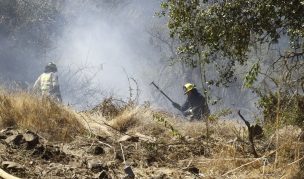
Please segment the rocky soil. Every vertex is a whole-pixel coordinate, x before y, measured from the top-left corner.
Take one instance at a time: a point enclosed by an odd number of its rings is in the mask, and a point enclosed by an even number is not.
[[[99,136],[78,137],[73,142],[66,144],[61,144],[51,143],[37,134],[31,131],[23,131],[11,128],[7,128],[0,132],[0,160],[1,168],[13,175],[22,178],[135,178],[153,178],[157,179],[166,178],[182,178],[186,177],[194,178],[202,176],[199,169],[189,163],[182,162],[181,159],[188,159],[188,154],[183,157],[184,152],[180,152],[179,155],[175,156],[178,152],[169,152],[180,148],[179,151],[184,149],[182,142],[170,145],[161,144],[156,144],[149,143],[154,139],[150,137],[139,134],[136,137],[125,135],[114,141],[112,138]],[[192,153],[204,153],[203,148],[193,148]],[[166,157],[170,157],[172,161],[168,163]],[[154,149],[157,145],[159,146],[157,150]]]

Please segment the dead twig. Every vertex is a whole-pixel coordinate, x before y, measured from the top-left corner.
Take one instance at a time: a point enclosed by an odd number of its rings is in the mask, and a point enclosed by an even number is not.
[[[294,164],[304,159],[304,156],[299,159],[293,162],[288,164],[287,166],[293,165]]]
[[[121,150],[124,163],[126,166],[126,161],[123,148],[122,144],[120,143]]]
[[[264,157],[258,158],[257,159],[242,165],[229,171],[222,175],[223,176],[224,176],[237,170],[251,164],[260,160],[264,159],[266,156],[262,156]],[[277,150],[273,151],[269,154],[267,155],[270,155],[276,152],[276,151]]]
[[[97,142],[101,144],[102,144],[110,148],[112,148],[114,147],[109,144],[99,141]]]
[[[253,160],[256,160],[256,158],[217,158],[215,159],[202,159],[205,161],[246,161],[251,160],[249,161]],[[207,163],[205,162],[201,161],[203,162],[197,162],[200,163]]]

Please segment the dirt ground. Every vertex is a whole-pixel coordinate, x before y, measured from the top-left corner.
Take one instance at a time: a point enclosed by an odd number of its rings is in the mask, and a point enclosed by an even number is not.
[[[68,113],[78,119],[73,125],[68,125],[74,120],[68,120],[64,126],[59,122],[53,125],[61,128],[54,130],[49,129],[52,133],[47,132],[37,128],[28,129],[17,127],[3,128],[0,132],[0,167],[6,172],[14,176],[22,178],[78,178],[83,179],[88,178],[148,178],[152,179],[181,178],[297,178],[303,178],[304,164],[303,158],[304,154],[304,134],[300,128],[293,126],[287,126],[278,130],[272,135],[264,135],[254,140],[258,157],[254,156],[251,150],[247,129],[242,123],[234,121],[216,120],[210,122],[207,136],[206,121],[189,122],[167,113],[157,112],[145,107],[133,107],[122,111],[110,118],[103,117],[100,113],[89,114],[85,113]],[[68,131],[73,131],[73,126],[77,126],[82,124],[86,132],[82,132],[77,135],[72,135],[68,138],[64,137],[60,140],[51,136],[58,130],[64,134],[65,128],[70,127]],[[58,121],[62,120],[59,115]]]
[[[22,131],[14,129],[6,129],[1,131],[0,150],[2,168],[12,175],[24,178],[134,178],[123,170],[129,166],[137,178],[182,178],[186,177],[195,178],[200,176],[198,169],[189,165],[189,167],[183,167],[187,162],[188,156],[171,156],[172,160],[169,165],[164,157],[159,154],[162,153],[167,156],[170,156],[170,151],[182,147],[182,144],[177,144],[173,148],[164,144],[156,144],[160,146],[156,151],[149,142],[142,141],[137,137],[123,136],[119,141],[115,141],[108,137],[96,136],[77,137],[73,142],[67,144],[59,143],[50,143],[40,136],[30,131]],[[144,154],[143,151],[152,150]],[[198,149],[196,152],[203,152]]]

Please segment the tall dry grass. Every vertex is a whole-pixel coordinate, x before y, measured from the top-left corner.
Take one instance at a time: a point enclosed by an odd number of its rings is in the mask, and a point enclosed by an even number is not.
[[[9,93],[2,91],[0,93],[0,127],[3,128],[10,127],[14,127],[31,130],[38,133],[47,139],[53,141],[69,141],[75,137],[76,135],[83,134],[85,131],[84,127],[80,123],[75,114],[69,109],[46,98],[38,98],[26,93]]]
[[[256,141],[256,148],[260,158],[253,158],[247,139],[248,135],[246,128],[243,124],[232,120],[228,121],[216,121],[210,124],[210,139],[206,140],[206,125],[203,121],[193,122],[187,122],[178,117],[161,112],[154,111],[147,107],[136,107],[132,106],[125,109],[112,119],[107,119],[102,116],[88,114],[87,125],[92,125],[92,120],[101,125],[89,126],[93,132],[100,130],[107,131],[110,137],[118,137],[111,132],[108,127],[103,125],[102,121],[110,125],[123,133],[133,134],[140,133],[154,138],[159,145],[150,146],[146,144],[138,145],[135,152],[136,156],[140,158],[148,154],[159,159],[160,165],[167,166],[173,166],[182,168],[190,164],[195,166],[208,178],[303,178],[304,148],[304,141],[298,137],[302,131],[299,127],[289,126],[278,130],[279,145],[276,145],[275,134],[271,135],[267,135],[263,138]],[[79,115],[70,110],[66,107],[55,103],[47,99],[40,99],[24,93],[15,93],[11,94],[4,92],[0,92],[0,128],[14,126],[24,129],[28,129],[38,133],[50,140],[57,141],[68,141],[86,132],[84,124],[80,122]],[[181,141],[180,135],[187,142]],[[277,159],[275,163],[275,153],[277,153]]]
[[[131,108],[126,108],[121,114],[112,119],[109,123],[112,127],[122,132],[130,133],[131,134],[140,133],[146,135],[156,136],[159,138],[164,138],[169,139],[174,136],[171,129],[170,128],[174,123],[178,122],[178,119],[172,118],[170,118],[170,121],[157,121],[154,117],[155,112],[150,109],[151,108],[141,107],[129,107]]]
[[[250,144],[248,140],[248,132],[246,126],[241,122],[230,120],[225,121],[221,120],[211,123],[210,128],[211,135],[208,143],[206,137],[206,125],[203,121],[193,122],[184,121],[176,117],[168,115],[164,113],[154,112],[150,109],[137,107],[126,110],[110,121],[110,124],[117,129],[130,134],[140,133],[146,135],[156,138],[158,142],[169,144],[177,140],[172,131],[172,128],[184,137],[188,138],[190,142],[195,143],[196,142],[201,144],[205,151],[205,155],[196,155],[194,151],[192,157],[181,162],[190,163],[198,167],[203,174],[208,177],[223,178],[300,178],[304,177],[303,173],[304,153],[304,143],[298,139],[301,131],[300,128],[293,126],[286,127],[279,130],[279,146],[276,148],[275,134],[259,139],[255,139],[256,148],[260,158],[255,158],[251,153]],[[185,154],[177,147],[175,151],[176,155],[186,155],[194,149],[190,147],[185,147]],[[156,113],[163,116],[164,120],[155,120],[152,115]],[[275,163],[275,154],[278,153],[278,159]],[[196,145],[197,149],[201,145]],[[175,155],[173,151],[170,155]],[[166,156],[163,156],[163,160],[165,160]]]

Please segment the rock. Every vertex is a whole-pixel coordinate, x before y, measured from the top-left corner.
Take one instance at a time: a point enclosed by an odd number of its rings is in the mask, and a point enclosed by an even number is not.
[[[34,133],[29,131],[24,134],[23,135],[24,140],[27,142],[26,149],[29,149],[27,150],[35,148],[37,145],[38,143],[39,145],[39,137]]]
[[[94,159],[87,161],[87,168],[93,170],[91,171],[100,172],[104,170],[107,170],[107,167],[102,164],[101,161]]]
[[[6,133],[4,134],[10,133],[11,135],[16,134],[18,134],[18,132],[13,129],[15,128],[11,127],[7,127],[9,128],[2,129],[0,132],[1,133]]]
[[[108,179],[109,178],[106,172],[107,171],[104,171],[100,172],[95,175],[94,174],[94,178],[99,179]]]
[[[40,144],[41,145],[36,146],[33,151],[32,154],[34,156],[39,156],[43,154],[45,150],[45,147],[44,146]]]
[[[100,161],[99,160],[91,159],[93,160],[88,160],[87,162],[87,166],[90,170],[91,169],[98,166],[102,165]]]
[[[6,139],[8,137],[6,135],[2,134],[0,134],[0,140]]]
[[[130,141],[133,142],[138,142],[139,141],[139,137],[126,135],[122,137],[117,141],[120,142]]]
[[[105,153],[104,149],[102,147],[98,146],[95,146],[91,148],[90,149],[88,152],[94,155],[100,155]]]
[[[190,142],[195,142],[195,139],[194,138],[189,136],[185,136],[184,139],[185,141]]]
[[[80,162],[75,161],[71,161],[70,160],[69,165],[75,168],[81,168],[82,167],[82,163]]]
[[[3,131],[1,134],[7,136],[7,137],[20,134],[17,130],[8,128],[8,129]]]
[[[23,170],[24,170],[24,167],[21,165],[15,162],[7,161],[3,161],[2,164],[3,167],[7,169]]]
[[[189,138],[186,140],[190,143],[193,143],[197,141],[195,139],[190,137],[191,138]]]
[[[24,139],[26,142],[30,142],[34,141],[38,139],[38,136],[35,134],[29,131],[23,134]]]
[[[19,134],[15,134],[15,135],[10,136],[5,139],[5,142],[9,144],[19,145],[23,143],[24,142],[23,139],[23,135]]]
[[[134,134],[138,137],[139,137],[140,140],[148,142],[155,142],[156,140],[156,138],[154,137],[149,136],[138,133]]]
[[[135,178],[135,175],[131,167],[129,166],[127,166],[124,168],[125,174],[126,174],[128,175],[124,178],[130,178],[131,179]]]

